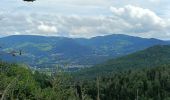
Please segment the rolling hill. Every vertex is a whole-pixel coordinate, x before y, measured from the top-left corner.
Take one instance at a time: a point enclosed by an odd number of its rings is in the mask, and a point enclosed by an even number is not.
[[[21,56],[17,56],[14,58],[11,56],[7,54],[2,53],[0,57],[1,59],[6,61],[26,63],[35,66],[51,66],[57,64],[69,63],[75,65],[73,64],[84,65],[92,65],[101,63],[109,59],[118,57],[141,50],[142,50],[151,46],[161,44],[167,44],[168,42],[160,40],[154,39],[148,39],[130,36],[118,34],[113,34],[115,35],[101,36],[100,36],[88,39],[82,38],[77,38],[55,37],[34,36],[28,35],[21,35],[11,36],[0,38],[0,45],[2,45],[1,52],[8,52],[8,53],[14,50],[23,50],[23,55]]]
[[[168,45],[156,45],[158,46],[154,46],[141,51],[136,52],[128,55],[113,59],[101,64],[99,64],[93,67],[89,68],[88,68],[81,70],[77,73],[75,73],[79,75],[77,76],[89,77],[93,77],[99,75],[108,75],[109,73],[122,71],[125,70],[134,70],[144,68],[148,68],[160,66],[166,65],[170,64],[170,46]]]

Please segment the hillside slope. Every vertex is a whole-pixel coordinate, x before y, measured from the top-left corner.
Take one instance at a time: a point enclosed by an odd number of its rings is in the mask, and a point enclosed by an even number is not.
[[[12,36],[1,38],[0,39],[0,45],[2,45],[1,51],[6,52],[10,52],[14,50],[23,50],[23,55],[20,57],[15,57],[15,59],[11,58],[12,57],[8,55],[4,55],[0,57],[2,59],[6,61],[11,61],[16,62],[16,58],[18,63],[19,62],[23,62],[31,65],[42,66],[42,65],[47,66],[51,66],[57,64],[67,63],[85,65],[92,65],[96,64],[101,63],[109,59],[118,57],[141,50],[142,50],[148,47],[159,44],[168,44],[166,43],[168,42],[155,39],[148,39],[130,36],[118,34],[113,34],[115,35],[104,36],[100,36],[89,39],[79,38],[72,39],[74,38],[58,37],[52,37],[36,36],[24,35]]]
[[[118,58],[110,60],[102,64],[99,64],[93,67],[84,69],[78,72],[78,74],[84,76],[91,77],[99,75],[108,75],[108,73],[121,71],[123,70],[136,69],[141,68],[154,67],[162,65],[170,64],[170,46],[168,45],[156,45],[158,46],[154,46],[141,51]]]

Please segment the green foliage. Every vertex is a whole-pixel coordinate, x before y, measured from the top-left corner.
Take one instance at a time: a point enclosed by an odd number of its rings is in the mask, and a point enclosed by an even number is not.
[[[110,60],[102,64],[99,64],[95,66],[81,70],[76,73],[73,74],[81,79],[82,78],[87,78],[91,77],[93,78],[97,76],[98,75],[108,75],[113,72],[124,71],[122,70],[138,69],[159,66],[163,65],[170,64],[170,46],[166,45],[157,45],[159,46],[154,46],[149,48],[142,51],[139,51],[135,53],[125,56]]]
[[[151,68],[139,70],[133,70],[125,71],[117,73],[110,75],[110,77],[101,77],[100,80],[100,99],[103,100],[168,100],[168,99],[170,96],[170,85],[169,87],[170,81],[170,65],[166,65],[168,66],[162,66],[154,68]],[[96,95],[97,88],[94,88],[96,83],[96,81],[91,81],[86,81],[86,84],[84,84],[84,87],[86,87],[86,90],[88,94],[89,95],[95,100],[96,100],[97,94]]]
[[[13,99],[26,100],[24,99],[35,100],[96,100],[97,98],[101,100],[168,100],[170,96],[170,65],[163,65],[158,67],[152,68],[148,68],[133,70],[124,71],[113,73],[106,77],[102,76],[96,80],[97,79],[89,80],[83,80],[77,83],[71,78],[69,74],[67,74],[60,72],[55,75],[51,76],[46,76],[46,75],[36,71],[32,73],[27,67],[15,64],[10,64],[2,62],[0,64],[1,73],[0,74],[0,92],[5,93],[5,99],[9,100]],[[78,94],[77,85],[79,86],[81,91],[81,95]],[[81,96],[81,99],[78,97]]]
[[[35,94],[33,93],[38,87],[38,86],[33,77],[32,72],[28,69],[22,66],[18,67],[20,66],[16,64],[11,64],[1,63],[0,69],[1,67],[1,71],[0,75],[2,80],[0,81],[3,83],[5,82],[5,84],[0,84],[2,85],[0,87],[1,91],[5,90],[5,89],[8,85],[9,84],[13,81],[12,80],[16,78],[15,82],[14,80],[13,82],[10,88],[11,88],[7,95],[6,94],[6,98],[10,98],[11,96],[12,95],[13,95],[12,98],[17,98],[21,99],[28,98],[32,98],[32,94],[33,95]]]
[[[117,59],[111,60],[94,68],[90,68],[84,71],[79,71],[82,72],[74,75],[78,75],[76,81],[70,74],[60,71],[55,73],[50,76],[36,71],[32,72],[27,66],[23,65],[6,63],[4,62],[0,62],[0,96],[8,100],[16,99],[23,100],[169,100],[170,94],[170,54],[170,46],[157,46],[129,55]],[[78,79],[81,75],[88,76],[93,76],[93,78],[87,77],[84,79]],[[98,76],[96,80],[96,76]]]
[[[56,76],[51,77],[44,74],[40,73],[36,71],[34,73],[26,67],[23,65],[12,64],[1,62],[0,65],[0,72],[1,70],[0,77],[0,95],[2,96],[1,91],[3,94],[5,99],[14,99],[25,100],[25,99],[38,100],[78,100],[77,98],[76,91],[75,87],[70,83],[70,78],[61,73],[56,75]]]

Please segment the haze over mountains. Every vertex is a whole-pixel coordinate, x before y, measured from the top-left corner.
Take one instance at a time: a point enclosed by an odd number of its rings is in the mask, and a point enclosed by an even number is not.
[[[100,36],[88,39],[82,38],[77,38],[55,37],[45,37],[41,36],[23,35],[10,36],[8,37],[0,38],[0,43],[2,46],[2,50],[0,51],[6,52],[10,52],[14,50],[22,50],[24,55],[20,56],[12,57],[11,55],[2,53],[1,59],[8,61],[18,62],[25,63],[32,65],[43,66],[51,66],[55,64],[66,64],[64,63],[70,64],[77,65],[75,64],[82,65],[92,65],[104,62],[105,61],[112,58],[118,57],[141,50],[142,50],[151,46],[157,45],[168,44],[168,43],[169,42],[151,38],[151,39],[142,38],[118,34],[113,34],[115,35],[101,36]]]

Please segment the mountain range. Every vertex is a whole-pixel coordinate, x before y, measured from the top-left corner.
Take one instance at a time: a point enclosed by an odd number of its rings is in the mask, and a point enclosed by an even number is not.
[[[1,55],[0,57],[2,60],[14,62],[24,63],[35,66],[45,67],[49,67],[58,64],[62,64],[83,65],[92,65],[102,63],[110,59],[130,54],[140,50],[142,50],[155,45],[160,45],[169,44],[169,42],[152,38],[149,39],[119,34],[112,34],[114,35],[103,36],[99,36],[88,39],[84,38],[78,38],[56,37],[46,37],[42,36],[24,35],[17,35],[0,38],[1,51]],[[13,51],[17,51],[22,50],[23,53],[22,56],[17,55],[16,58],[8,54]]]

